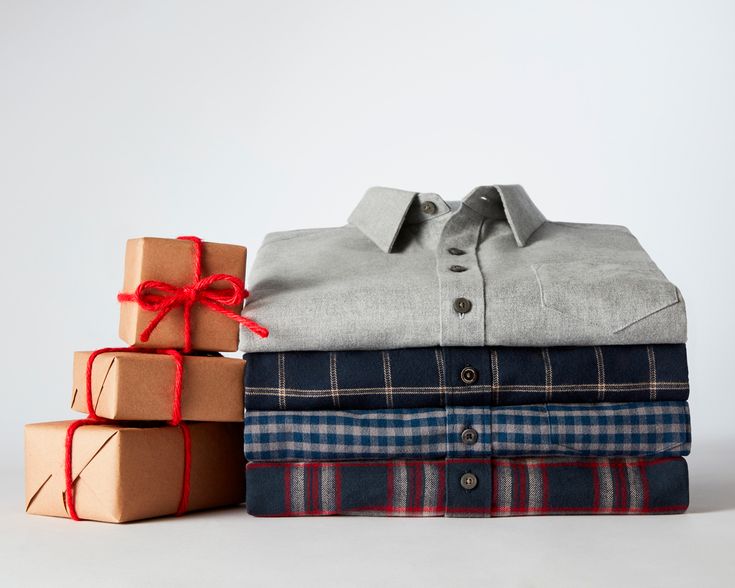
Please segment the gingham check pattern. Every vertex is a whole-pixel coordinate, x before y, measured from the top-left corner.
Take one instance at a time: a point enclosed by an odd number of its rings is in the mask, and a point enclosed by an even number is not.
[[[546,458],[542,459],[517,459],[422,461],[273,463],[248,463],[246,471],[246,506],[249,513],[258,516],[355,515],[409,516],[448,516],[471,517],[559,514],[643,514],[684,512],[689,504],[687,463],[681,458],[634,459],[576,459]],[[476,476],[477,484],[473,490],[464,490],[459,479],[468,472]]]
[[[671,345],[646,345],[532,348],[512,347],[437,347],[371,351],[253,353],[245,356],[248,361],[245,379],[247,410],[319,410],[417,408],[448,406],[516,405],[542,403],[632,402],[686,400],[689,392],[688,374],[685,344]],[[472,367],[478,372],[477,380],[470,385],[462,381],[460,374],[464,367]]]
[[[445,409],[406,409],[385,411],[249,411],[245,413],[244,436],[245,457],[250,461],[403,459],[423,459],[490,456],[617,456],[686,455],[690,448],[690,423],[687,402],[640,403],[569,405],[557,404],[514,407],[449,407]],[[477,442],[470,444],[463,442],[462,432],[470,428],[477,432]]]

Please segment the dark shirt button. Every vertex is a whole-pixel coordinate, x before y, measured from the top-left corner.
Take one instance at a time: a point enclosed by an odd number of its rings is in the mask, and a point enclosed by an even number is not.
[[[463,489],[468,490],[472,490],[478,485],[478,480],[476,476],[470,472],[466,472],[468,473],[463,474],[460,479],[460,483]]]
[[[468,428],[463,430],[461,434],[461,438],[462,442],[466,445],[474,445],[478,440],[478,435],[477,431],[472,428]]]
[[[453,272],[463,272],[467,270],[467,267],[460,265],[453,265],[448,269]]]
[[[455,255],[456,256],[465,254],[465,251],[457,248],[452,247],[447,250],[451,255]]]
[[[454,310],[458,313],[462,314],[466,313],[470,311],[472,307],[472,303],[468,299],[464,298],[456,298],[453,304]]]
[[[461,379],[464,384],[473,384],[477,381],[478,377],[478,373],[476,369],[472,367],[466,367],[461,370],[460,375]]]
[[[426,201],[422,203],[421,208],[422,212],[432,215],[436,213],[437,211],[437,207],[435,203],[431,201]]]

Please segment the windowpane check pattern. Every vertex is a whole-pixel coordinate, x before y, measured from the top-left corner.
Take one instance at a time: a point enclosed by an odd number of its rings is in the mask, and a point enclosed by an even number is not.
[[[314,410],[419,408],[447,406],[495,406],[546,403],[686,401],[690,392],[685,344],[667,345],[644,345],[536,348],[530,347],[436,347],[371,351],[252,353],[245,356],[248,362],[245,379],[246,408],[250,410]],[[461,377],[468,367],[475,380]]]

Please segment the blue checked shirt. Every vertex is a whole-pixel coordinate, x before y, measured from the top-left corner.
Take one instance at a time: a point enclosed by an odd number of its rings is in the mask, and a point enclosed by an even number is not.
[[[445,409],[405,409],[386,411],[248,411],[245,415],[244,438],[246,460],[256,461],[475,458],[479,457],[564,456],[608,457],[617,456],[679,456],[688,454],[690,447],[690,423],[687,402],[660,402],[656,403],[610,403],[579,405],[542,404],[513,407],[449,407]]]
[[[448,406],[478,406],[556,403],[681,401],[688,399],[689,385],[685,344],[572,347],[436,347],[370,351],[256,353],[245,355],[248,363],[245,373],[245,402],[247,410],[328,410],[422,408]]]

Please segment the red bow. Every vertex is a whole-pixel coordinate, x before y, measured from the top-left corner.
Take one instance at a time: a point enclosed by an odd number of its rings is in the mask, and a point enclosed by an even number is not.
[[[140,335],[141,341],[147,342],[153,331],[172,309],[182,306],[184,310],[184,352],[191,352],[191,309],[196,304],[201,304],[237,322],[261,337],[268,337],[268,329],[257,323],[232,311],[226,307],[241,304],[249,295],[242,280],[229,274],[216,274],[201,278],[201,258],[202,240],[196,237],[181,237],[177,238],[194,242],[194,281],[188,285],[179,287],[160,281],[151,280],[140,283],[133,294],[125,293],[118,294],[118,302],[136,302],[142,309],[158,313]],[[225,282],[228,286],[216,289],[211,286],[218,282]]]

